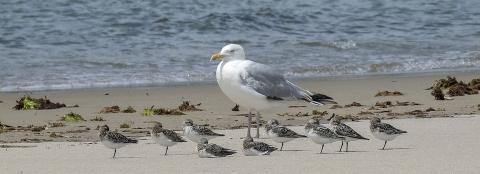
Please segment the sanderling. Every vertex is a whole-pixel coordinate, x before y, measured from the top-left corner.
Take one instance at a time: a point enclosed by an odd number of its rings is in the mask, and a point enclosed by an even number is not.
[[[280,150],[281,152],[283,148],[283,144],[292,140],[296,138],[305,138],[308,136],[302,135],[301,135],[284,126],[281,126],[278,121],[279,120],[273,119],[272,118],[265,126],[265,128],[266,132],[270,139],[272,139],[274,141],[282,144]]]
[[[324,145],[330,143],[337,141],[342,141],[346,139],[343,137],[341,137],[336,134],[331,130],[324,126],[320,124],[318,120],[314,119],[310,119],[308,124],[305,126],[305,130],[307,135],[313,142],[318,144],[322,144],[322,148],[320,154],[321,152],[322,154]]]
[[[385,123],[381,123],[381,122],[380,118],[376,117],[373,117],[371,120],[370,129],[373,135],[378,139],[385,141],[384,145],[382,149],[383,151],[388,140],[389,141],[394,140],[396,137],[404,133],[408,133],[405,131],[397,129],[389,124]]]
[[[274,147],[262,142],[254,142],[252,137],[246,137],[244,141],[243,142],[243,153],[247,156],[253,156],[268,155],[272,152],[278,149],[279,148]]]
[[[186,136],[190,141],[197,142],[202,138],[204,138],[208,140],[221,136],[224,136],[224,134],[219,134],[214,132],[207,128],[203,126],[200,126],[196,124],[195,125],[191,119],[186,119],[183,123],[183,130],[184,136]]]
[[[153,140],[158,144],[162,146],[166,147],[165,155],[167,155],[168,147],[171,146],[175,145],[179,142],[187,142],[183,138],[173,131],[167,129],[163,129],[162,124],[158,122],[154,121],[151,122],[155,124],[154,125],[151,130],[151,135]]]
[[[198,142],[197,147],[197,151],[200,158],[208,158],[225,157],[229,155],[232,155],[236,153],[236,151],[234,150],[224,148],[215,144],[208,144],[208,140],[204,138],[201,138]]]
[[[104,126],[98,127],[99,131],[99,137],[102,144],[106,147],[112,149],[114,149],[114,153],[113,158],[114,158],[116,153],[116,149],[120,148],[132,143],[137,143],[138,141],[139,140],[130,139],[119,133],[109,131],[109,127],[106,125],[102,125]]]
[[[337,135],[345,137],[345,139],[346,140],[342,141],[341,147],[339,151],[341,152],[343,146],[343,142],[346,142],[346,152],[348,152],[348,144],[350,141],[354,141],[362,139],[365,140],[369,140],[369,139],[364,137],[357,133],[357,132],[347,125],[341,122],[340,118],[334,114],[333,114],[331,118],[329,119],[330,121],[330,126],[331,128]]]

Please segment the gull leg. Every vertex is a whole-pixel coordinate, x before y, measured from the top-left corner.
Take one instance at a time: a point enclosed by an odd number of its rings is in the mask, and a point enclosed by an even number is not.
[[[322,153],[323,152],[324,144],[322,144],[321,152],[319,153]]]
[[[387,142],[386,140],[382,149],[383,151]]]
[[[280,151],[282,151],[284,143],[282,143]]]
[[[348,142],[346,142],[346,152],[348,152]],[[342,141],[342,143],[343,143],[343,142]]]
[[[341,147],[339,151],[340,153],[342,151],[343,143],[343,142],[342,140],[341,144],[342,142]]]
[[[252,118],[251,111],[249,111],[248,122],[248,124],[247,137],[251,137],[250,130],[251,126],[251,122]]]
[[[116,149],[114,149],[114,153],[113,158],[114,158],[116,153]]]
[[[167,145],[165,155],[167,155],[168,147]]]
[[[255,137],[255,138],[259,138],[259,133],[260,135],[259,131],[260,125],[260,114],[258,110],[257,113],[256,117],[257,129],[257,133]]]

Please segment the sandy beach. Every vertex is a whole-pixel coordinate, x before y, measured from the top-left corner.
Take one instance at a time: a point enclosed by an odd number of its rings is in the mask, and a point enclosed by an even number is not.
[[[199,159],[194,150],[196,143],[190,142],[180,144],[169,149],[172,155],[163,157],[164,148],[153,143],[148,132],[152,125],[149,121],[160,121],[166,128],[180,132],[182,120],[189,118],[198,124],[205,125],[228,136],[215,139],[211,142],[240,151],[242,138],[246,133],[247,111],[240,107],[240,111],[230,110],[235,104],[224,95],[217,85],[176,86],[157,88],[125,88],[91,89],[39,92],[27,92],[31,97],[38,98],[46,97],[54,102],[64,103],[68,106],[80,106],[49,110],[13,110],[12,108],[25,92],[0,93],[1,123],[13,127],[12,130],[0,132],[0,140],[5,150],[0,149],[2,164],[8,164],[7,173],[19,172],[34,173],[39,169],[44,173],[49,172],[104,173],[125,173],[135,171],[146,173],[165,171],[177,173],[195,172],[199,173],[252,172],[260,170],[264,173],[295,172],[317,173],[321,171],[334,171],[341,172],[356,171],[362,173],[381,173],[375,170],[390,170],[394,173],[472,173],[480,168],[477,162],[479,151],[474,145],[478,143],[474,133],[479,121],[477,104],[480,104],[478,95],[457,96],[452,100],[437,100],[430,94],[431,90],[425,90],[433,85],[435,81],[448,75],[436,75],[408,76],[387,76],[363,78],[336,78],[293,81],[298,85],[308,90],[329,95],[335,99],[342,108],[333,109],[331,105],[320,107],[300,102],[289,103],[288,105],[298,107],[266,112],[262,113],[262,122],[274,118],[303,134],[303,125],[312,117],[322,118],[321,123],[327,123],[326,119],[333,113],[353,119],[345,119],[349,125],[371,140],[350,143],[350,153],[338,153],[339,143],[327,145],[324,150],[325,154],[318,154],[320,147],[306,139],[292,141],[284,146],[285,151],[275,153],[266,157],[245,157],[241,152],[227,159]],[[139,144],[125,147],[117,151],[118,158],[112,159],[113,151],[98,144],[98,131],[94,130],[98,125],[108,124],[111,129],[140,140]],[[410,133],[387,144],[388,150],[380,151],[383,142],[374,138],[368,130],[368,119],[372,116],[377,116]],[[171,115],[140,116],[143,109],[151,106],[174,109],[180,105],[184,101],[189,101],[204,111],[186,111],[184,116]],[[102,107],[119,106],[121,110],[131,106],[138,112],[134,113],[123,113],[101,114]],[[88,121],[70,122],[58,121],[60,117],[70,112],[82,115]],[[376,103],[386,101],[397,102],[413,102],[420,105],[374,107]],[[474,78],[478,78],[478,74],[466,73],[449,74],[467,82]],[[386,96],[374,97],[380,91],[399,91],[405,95],[399,96]],[[30,126],[47,126],[38,132],[17,128]],[[279,147],[275,142],[268,140],[262,127],[260,140]],[[438,110],[417,115],[410,112],[415,110],[426,111],[429,107]],[[66,123],[64,127],[48,127],[51,122]],[[312,115],[313,110],[329,113],[324,116]],[[359,103],[363,106],[343,107],[354,102]],[[131,128],[118,128],[123,123],[131,124]],[[307,116],[289,116],[300,112],[309,114]],[[102,117],[105,121],[89,121],[96,117]],[[35,146],[30,148],[14,148],[17,146]],[[360,114],[368,111],[372,114]],[[32,164],[26,166],[21,163]],[[56,136],[51,138],[53,132]]]

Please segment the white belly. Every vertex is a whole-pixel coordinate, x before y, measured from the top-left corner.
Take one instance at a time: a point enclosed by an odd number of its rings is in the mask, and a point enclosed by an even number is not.
[[[105,141],[101,141],[102,144],[106,147],[112,149],[117,149],[123,147],[127,145],[127,143],[112,143],[114,142],[103,140]]]
[[[208,140],[215,138],[217,137],[215,136],[203,136],[198,134],[198,132],[194,131],[193,131],[191,126],[187,126],[183,128],[184,136],[188,138],[189,140],[197,143],[201,138],[204,138]]]
[[[198,156],[201,158],[215,158],[217,157],[207,152],[206,151],[205,149],[198,151]]]
[[[248,149],[244,149],[242,150],[245,155],[248,156],[260,156],[265,154],[268,152],[263,152],[256,150],[252,148]]]
[[[326,144],[331,143],[337,141],[339,141],[331,138],[325,138],[316,134],[311,131],[308,131],[308,133],[306,135],[309,139],[315,143],[320,144]]]
[[[267,134],[271,140],[272,140],[279,143],[283,143],[288,142],[293,140],[295,138],[279,137],[278,134],[273,133],[273,132],[271,129]]]
[[[250,110],[267,110],[272,108],[272,105],[267,100],[265,96],[258,93],[254,90],[246,86],[240,84],[241,79],[235,67],[231,67],[235,64],[221,62],[217,68],[216,75],[218,84],[221,89],[226,96],[230,99],[237,104]]]
[[[345,137],[345,140],[342,141],[347,142],[349,142],[358,140],[360,139],[348,137]]]
[[[383,132],[374,131],[373,133],[372,131],[373,136],[377,138],[378,139],[385,141],[391,141],[393,140],[398,136],[402,134],[391,134],[389,135]]]
[[[152,139],[158,144],[162,146],[167,147],[172,146],[177,144],[178,142],[173,141],[169,139],[162,133],[160,133],[159,136],[153,136],[153,134],[150,135],[152,135]]]

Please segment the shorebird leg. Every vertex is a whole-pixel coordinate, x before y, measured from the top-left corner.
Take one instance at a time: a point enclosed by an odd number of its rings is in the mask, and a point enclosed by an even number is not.
[[[284,143],[282,143],[280,151],[282,151]]]
[[[386,140],[382,149],[383,151],[385,147],[387,142]]]
[[[342,140],[341,144],[342,142],[341,147],[339,151],[340,153],[342,150],[343,146],[343,142]]]
[[[167,145],[165,155],[167,155],[168,147]]]
[[[322,146],[320,154],[322,154],[324,146],[324,144],[322,144]]]
[[[250,130],[251,126],[251,122],[252,118],[251,111],[249,111],[248,122],[248,124],[247,137],[251,137]]]
[[[114,149],[114,153],[113,158],[114,158],[116,153],[116,149]]]
[[[258,110],[257,113],[256,117],[257,129],[257,133],[255,137],[255,138],[259,138],[259,133],[260,135],[259,131],[260,125],[260,114]]]
[[[348,152],[348,142],[346,142],[346,152]],[[342,143],[343,145],[343,142]]]

